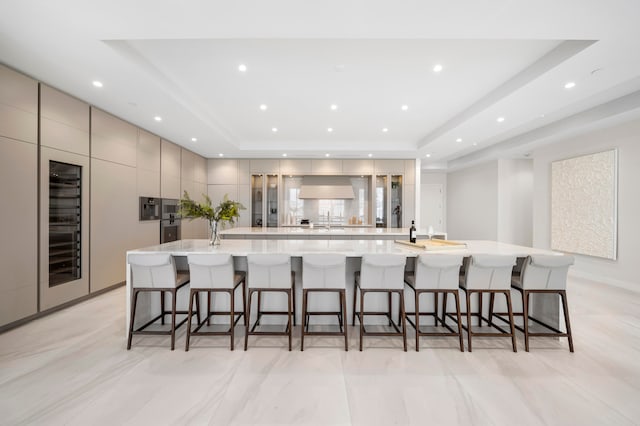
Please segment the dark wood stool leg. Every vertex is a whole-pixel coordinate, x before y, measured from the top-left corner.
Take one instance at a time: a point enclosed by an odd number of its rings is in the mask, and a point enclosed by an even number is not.
[[[307,310],[307,303],[308,291],[307,289],[303,289],[302,312],[301,335],[301,351],[305,350],[304,349],[304,337],[306,329],[308,325]]]
[[[138,294],[139,292],[135,289],[133,290],[130,316],[129,332],[128,337],[127,350],[130,350],[132,342],[132,339],[134,327],[135,314]]]
[[[245,332],[244,349],[246,352],[248,344],[248,339],[250,323],[250,318],[251,304],[253,292],[253,290],[249,289],[248,298],[248,300],[245,308],[246,318]]]
[[[392,324],[392,292],[388,292],[388,306],[389,324],[387,325],[391,326]]]
[[[195,295],[196,300],[199,296],[199,294],[195,289],[190,289],[189,301],[188,318],[186,325],[187,325],[187,330],[185,346],[185,352],[189,351],[189,347],[190,339],[192,325],[191,323],[192,319],[193,301]],[[200,323],[198,318],[198,324]]]
[[[510,290],[506,290],[504,293],[507,299],[507,303],[509,318],[512,341],[513,352],[517,352],[516,338],[515,329],[512,306]]]
[[[291,295],[292,299],[292,313],[293,317],[292,322],[293,320],[293,326],[296,326],[296,298],[295,285],[295,281],[292,279]]]
[[[492,326],[492,324],[494,305],[495,294],[494,293],[490,293],[489,309],[488,318],[488,325],[491,326]]]
[[[200,300],[199,293],[197,293],[196,298],[196,310],[197,318],[197,322],[199,325],[201,321],[200,316]],[[191,324],[191,319],[190,320],[189,318],[188,323]]]
[[[460,304],[458,291],[457,290],[453,293],[455,299],[458,328],[459,338],[460,348],[461,352],[464,352],[463,334],[461,316]]]
[[[175,341],[176,321],[177,289],[173,289],[170,293],[172,296],[172,301],[171,324],[171,350],[173,351],[175,347]]]
[[[363,322],[364,300],[364,292],[361,288],[360,291],[360,310],[359,314],[360,330],[360,335],[359,350],[362,351],[363,349],[363,343],[364,327]]]
[[[465,291],[466,295],[466,303],[467,325],[468,348],[468,352],[472,352],[472,337],[471,314],[471,293],[470,289]]]
[[[529,353],[529,313],[528,315],[529,307],[529,292],[523,289],[522,293],[522,297],[523,301],[522,300],[523,310],[523,325],[525,341],[525,351]]]
[[[356,306],[358,290],[358,285],[354,286],[353,302],[352,319],[352,326],[355,326],[356,312]]]
[[[292,300],[294,296],[293,295],[293,289],[292,289],[287,292],[288,306],[288,326],[287,324],[288,332],[288,348],[290,352],[292,349]]]
[[[482,326],[482,321],[483,301],[483,294],[482,292],[478,292],[478,303],[479,301],[478,309],[478,313],[479,313],[478,317],[479,321],[477,325]]]
[[[212,292],[207,292],[207,310],[206,314],[207,322],[207,326],[210,326],[211,324],[211,315],[210,317],[211,312],[212,298]]]
[[[446,319],[447,303],[447,296],[448,292],[443,292],[443,297],[442,312],[441,323],[444,327]]]
[[[565,323],[569,346],[570,352],[574,352],[574,348],[573,344],[571,327],[570,323],[568,307],[567,300],[566,291],[564,290],[560,292],[563,305],[563,311],[565,319]]]
[[[247,304],[246,291],[246,281],[243,280],[242,284],[241,282],[242,288],[242,295],[243,311],[244,323],[246,327],[248,324],[248,319],[246,311]]]
[[[346,306],[346,294],[345,290],[340,290],[341,307],[342,311],[342,318],[346,318],[347,311]],[[344,328],[343,328],[345,344],[345,351],[348,351],[348,335],[347,328],[348,328],[346,323],[344,323]]]
[[[399,292],[400,302],[400,317],[402,321],[403,346],[404,352],[407,352],[407,348],[406,323],[405,304],[404,295],[404,290],[400,290]]]
[[[438,324],[438,298],[439,300],[438,292],[433,292],[434,300],[434,325],[437,326]]]
[[[235,337],[234,333],[235,325],[235,289],[231,289],[229,292],[230,296],[230,350],[233,351],[234,349],[234,345]]]
[[[415,309],[415,336],[416,352],[419,352],[419,329],[420,331],[419,324],[419,317],[420,319],[419,310],[419,297],[421,293],[418,289],[414,289]]]
[[[164,291],[160,291],[161,311],[161,325],[164,325],[165,323],[165,295]]]

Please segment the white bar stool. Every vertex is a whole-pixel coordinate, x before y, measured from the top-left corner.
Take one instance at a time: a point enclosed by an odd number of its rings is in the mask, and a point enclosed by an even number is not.
[[[468,351],[472,352],[472,336],[493,337],[511,337],[513,351],[517,352],[515,331],[510,291],[512,269],[516,262],[516,257],[508,255],[496,255],[481,254],[473,255],[465,261],[466,265],[465,275],[460,278],[460,288],[466,293],[466,307],[467,325],[462,327],[468,332]],[[510,330],[509,332],[492,323],[490,319],[484,318],[482,314],[482,293],[497,294],[504,294],[506,298]],[[471,317],[477,315],[481,326],[483,318],[492,327],[496,329],[501,333],[484,333],[472,331]],[[479,295],[479,313],[471,313],[471,296],[474,292]],[[488,311],[492,312],[492,305]]]
[[[215,335],[230,335],[230,350],[234,350],[234,331],[236,323],[244,316],[246,303],[245,273],[234,271],[233,259],[230,254],[189,254],[187,257],[189,265],[191,281],[190,288],[188,319],[188,327],[185,347],[185,351],[189,350],[190,336]],[[200,293],[207,293],[207,311],[204,319],[200,323],[199,314],[196,328],[192,330],[191,324],[194,300],[198,303]],[[199,331],[206,324],[210,324],[210,319],[216,315],[229,315],[230,327],[228,331]],[[211,295],[216,292],[229,294],[230,300],[230,311],[216,311],[211,309]],[[243,307],[236,315],[235,302],[235,291],[242,285],[242,297]]]
[[[353,302],[354,312],[354,324],[356,315],[360,323],[360,335],[359,350],[362,351],[364,335],[379,336],[402,336],[404,351],[407,352],[406,329],[406,319],[404,303],[404,272],[406,260],[405,256],[394,254],[366,254],[362,256],[361,271],[355,273],[355,289]],[[364,295],[371,292],[388,293],[389,307],[388,312],[374,311],[364,311]],[[389,325],[394,328],[396,332],[366,332],[363,321],[364,315],[383,315],[388,317]],[[391,313],[392,297],[393,293],[399,293],[399,317],[402,322],[402,331],[393,320]],[[360,292],[360,310],[356,313],[356,300]]]
[[[346,316],[346,298],[345,294],[346,284],[346,256],[338,254],[303,254],[302,259],[303,296],[301,338],[301,351],[304,351],[304,336],[344,336],[345,351],[348,351],[348,339],[346,327],[344,323]],[[331,292],[338,293],[340,306],[339,311],[333,311],[329,312],[323,311],[308,311],[308,297],[310,292]],[[309,321],[311,315],[335,315],[338,317],[340,332],[312,332],[308,331]]]
[[[574,351],[566,294],[567,277],[569,266],[574,265],[574,257],[567,255],[534,255],[526,258],[520,276],[512,277],[512,288],[522,293],[523,311],[520,315],[524,316],[523,328],[518,327],[525,334],[525,350],[529,352],[529,337],[567,337],[570,353]],[[532,293],[545,293],[558,294],[562,302],[566,333],[537,319],[529,316],[529,301]],[[529,319],[553,332],[547,333],[529,333]]]
[[[168,254],[130,254],[127,259],[131,269],[132,298],[127,350],[131,348],[133,334],[156,335],[171,335],[171,351],[175,346],[175,330],[187,321],[187,317],[176,325],[176,314],[187,314],[187,311],[176,311],[177,290],[189,283],[189,273],[177,273],[173,257]],[[160,314],[141,326],[134,330],[135,315],[138,296],[140,292],[159,292],[161,297],[161,310]],[[147,331],[146,328],[158,320],[163,324],[165,315],[171,315],[171,327],[169,331]],[[164,293],[171,293],[172,306],[170,311],[166,311],[164,307]]]
[[[405,273],[405,283],[415,292],[415,313],[406,312],[407,320],[416,330],[416,351],[419,351],[419,336],[455,336],[459,337],[460,351],[464,351],[459,295],[459,274],[463,259],[462,255],[419,254],[415,263],[415,271]],[[443,302],[441,324],[448,329],[450,333],[420,332],[420,315],[426,315],[433,316],[436,327],[438,323],[438,296],[441,292],[443,296]],[[434,312],[422,312],[419,307],[419,300],[422,293],[430,293],[434,295]],[[447,313],[447,294],[452,294],[455,300],[456,318]],[[457,332],[446,323],[447,317],[453,319],[458,327]],[[411,320],[410,315],[415,315],[415,324]]]
[[[247,317],[245,335],[244,349],[246,352],[248,345],[248,335],[266,335],[277,336],[286,335],[289,339],[289,351],[291,351],[292,341],[292,312],[293,296],[295,280],[295,275],[291,268],[291,260],[289,255],[285,254],[247,254],[248,273],[247,282],[249,291],[246,312]],[[287,296],[287,303],[288,307],[287,311],[261,311],[259,305],[257,319],[253,326],[250,328],[251,308],[252,295],[257,291],[260,299],[260,292],[284,292]],[[279,332],[255,331],[256,326],[259,325],[260,319],[262,315],[287,315],[288,319],[285,331]]]

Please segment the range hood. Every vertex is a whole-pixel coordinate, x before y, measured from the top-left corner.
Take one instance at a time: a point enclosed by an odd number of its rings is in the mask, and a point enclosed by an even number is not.
[[[355,199],[353,188],[349,176],[304,176],[298,196],[299,199]]]

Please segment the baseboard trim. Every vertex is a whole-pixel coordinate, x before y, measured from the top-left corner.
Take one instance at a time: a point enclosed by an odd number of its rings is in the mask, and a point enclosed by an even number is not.
[[[614,279],[608,277],[596,275],[586,272],[578,270],[573,269],[569,271],[569,276],[577,278],[586,279],[598,282],[627,290],[635,292],[640,293],[640,283],[636,283],[632,282]]]
[[[124,286],[127,282],[123,281],[113,285],[92,293],[43,311],[4,325],[0,326],[0,334],[28,323],[34,320],[39,319],[51,314],[83,302],[103,294]]]

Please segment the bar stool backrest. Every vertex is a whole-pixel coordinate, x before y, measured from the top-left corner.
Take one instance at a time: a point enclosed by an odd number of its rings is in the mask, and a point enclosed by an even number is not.
[[[574,261],[574,257],[569,255],[532,255],[527,258],[521,272],[521,278],[522,288],[529,290],[535,289],[546,290],[566,290],[567,277],[569,266],[573,265]]]
[[[361,266],[360,287],[364,289],[398,289],[400,290],[404,288],[404,274],[406,259],[404,255],[392,254],[365,254],[362,258]]]
[[[291,288],[291,259],[289,255],[285,254],[248,254],[247,259],[248,269],[247,284],[249,288],[275,288],[286,289]]]
[[[188,254],[188,259],[190,274],[190,287],[193,289],[212,289],[216,288],[229,289],[234,289],[234,270],[233,259],[230,254]]]
[[[508,255],[498,255],[480,254],[478,255],[472,255],[468,263],[465,278],[462,283],[462,286],[468,289],[501,290],[510,290],[512,269],[516,262],[516,256]]]
[[[454,290],[458,288],[459,284],[459,274],[463,259],[463,255],[422,254],[418,256],[415,267],[415,287],[419,289],[449,289]]]
[[[303,288],[315,288],[342,289],[346,289],[346,256],[339,254],[304,254],[302,257],[303,263],[302,274],[303,284]]]
[[[129,254],[128,261],[131,268],[131,280],[133,288],[176,288],[177,284],[176,266],[173,257],[169,254],[159,253],[157,254]]]

